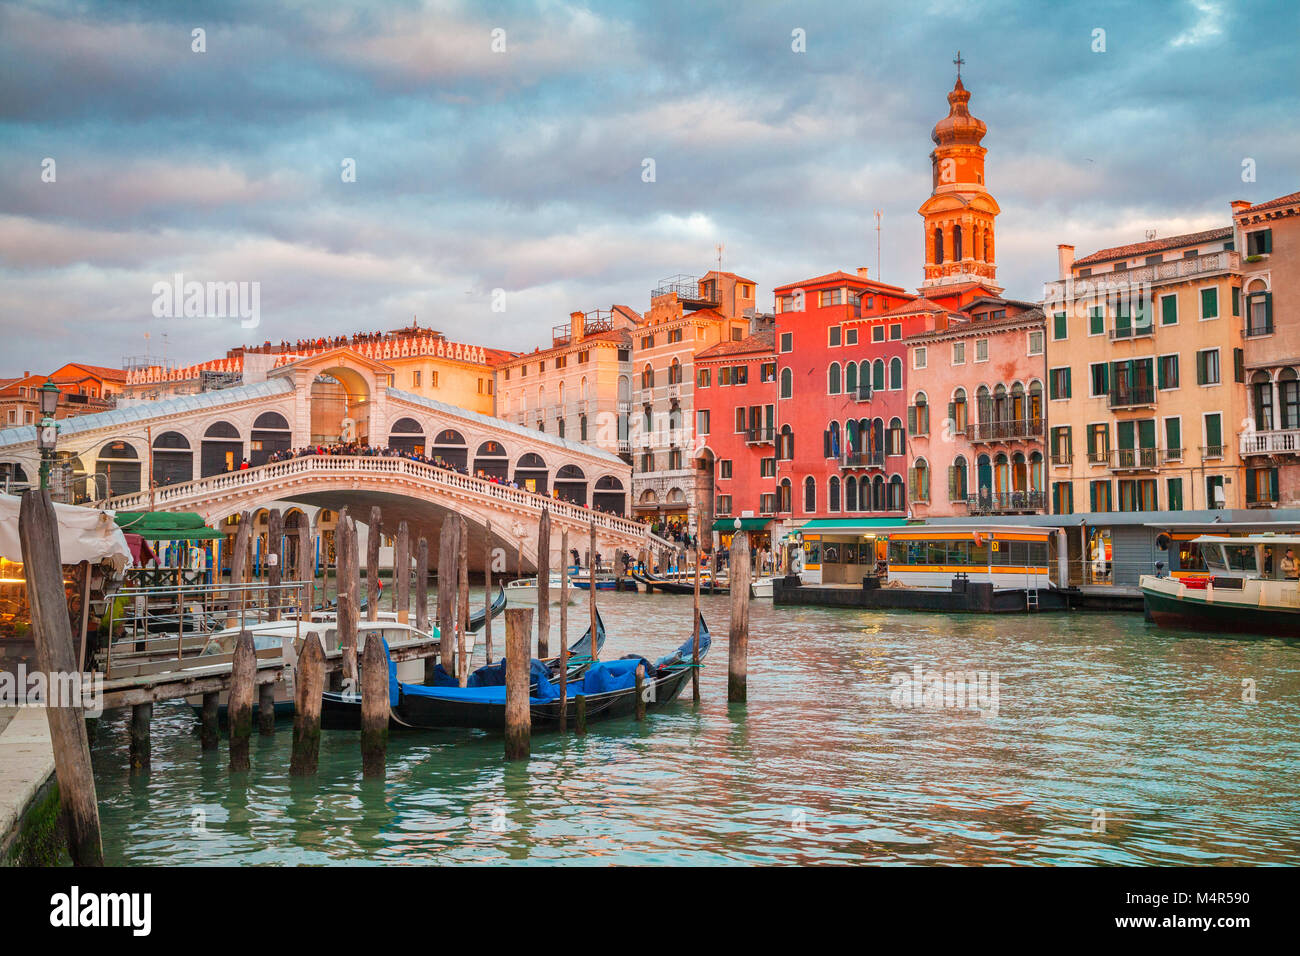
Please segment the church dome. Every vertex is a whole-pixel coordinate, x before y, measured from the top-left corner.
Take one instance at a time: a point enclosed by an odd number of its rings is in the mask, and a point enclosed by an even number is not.
[[[954,89],[948,95],[950,110],[948,116],[938,122],[933,129],[932,139],[939,146],[958,144],[978,145],[987,131],[986,124],[971,115],[968,108],[968,104],[971,94],[967,91],[958,76]]]

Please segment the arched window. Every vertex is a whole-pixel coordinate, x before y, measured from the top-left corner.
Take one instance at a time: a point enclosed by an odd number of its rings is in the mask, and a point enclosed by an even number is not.
[[[153,443],[153,466],[152,479],[155,485],[160,486],[187,482],[193,480],[193,455],[188,438],[175,431],[167,431],[156,437]]]
[[[837,395],[841,393],[841,367],[838,362],[834,362],[829,366],[828,373],[828,395]]]
[[[857,480],[854,476],[850,476],[845,479],[844,508],[845,512],[856,512],[858,508],[857,491],[858,487]]]
[[[851,396],[857,392],[858,384],[858,368],[856,362],[849,362],[845,364],[844,387],[845,393]]]
[[[777,449],[778,453],[777,457],[783,460],[793,460],[794,438],[791,426],[787,424],[782,426],[780,436],[780,441]]]
[[[949,478],[949,497],[951,501],[958,502],[965,501],[967,497],[968,479],[968,473],[967,460],[959,454],[950,467]]]
[[[1279,427],[1287,430],[1300,428],[1300,379],[1295,368],[1283,368],[1278,377],[1278,391]]]
[[[902,511],[906,509],[905,490],[901,475],[895,474],[889,480],[887,510],[894,511]]]
[[[1255,416],[1255,425],[1258,430],[1274,430],[1274,421],[1273,384],[1268,372],[1258,371],[1252,376],[1251,385]]]
[[[876,475],[872,484],[872,510],[877,511],[882,511],[887,510],[887,498],[885,481],[882,475]]]
[[[963,435],[966,431],[968,422],[967,411],[967,396],[964,388],[958,388],[954,394],[949,410],[949,417],[952,422],[953,431]]]
[[[891,359],[889,364],[890,382],[889,386],[891,390],[898,390],[902,388],[902,362],[900,358],[896,356]]]
[[[141,491],[141,466],[138,453],[130,442],[123,440],[117,440],[108,443],[101,448],[96,465],[96,471],[107,475],[108,494],[114,496]]]
[[[1043,386],[1040,380],[1032,380],[1029,389],[1029,402],[1028,413],[1029,421],[1041,427],[1043,416]]]
[[[902,420],[896,416],[890,420],[886,444],[886,455],[905,455],[905,443]]]
[[[929,501],[929,467],[925,458],[921,457],[914,460],[909,476],[909,496],[914,502],[925,503]]]
[[[874,391],[881,391],[885,389],[886,383],[886,370],[884,361],[878,357],[872,364],[872,387]]]
[[[828,486],[828,511],[835,513],[839,513],[841,509],[840,492],[841,490],[839,477],[833,476],[829,479]]]
[[[814,477],[810,475],[805,478],[804,485],[804,512],[808,514],[813,514],[816,510],[816,482]]]
[[[961,225],[954,225],[953,236],[954,252],[953,257],[955,261],[959,261],[964,258],[963,251],[963,231]]]
[[[654,386],[654,370],[650,363],[646,363],[643,368],[641,376],[641,385],[642,389],[652,389]],[[645,401],[650,401],[652,396],[645,396]]]
[[[1034,451],[1029,457],[1029,485],[1030,491],[1036,494],[1041,494],[1043,490],[1043,456],[1041,452]],[[1038,503],[1031,503],[1031,507],[1038,507]]]
[[[936,226],[933,233],[933,261],[936,265],[944,263],[944,245],[942,228]]]
[[[977,389],[976,398],[976,419],[979,425],[985,426],[993,421],[993,405],[989,390],[984,384]]]
[[[792,385],[792,371],[789,367],[781,369],[780,388],[780,398],[785,399],[791,398],[793,390]]]
[[[782,480],[779,486],[778,503],[778,512],[785,513],[792,513],[792,486],[790,480],[787,478]]]
[[[922,391],[914,395],[912,406],[908,410],[909,420],[908,424],[910,434],[918,436],[925,436],[929,434],[929,412],[926,393]]]
[[[838,421],[832,421],[824,432],[824,457],[829,458],[839,458],[841,453],[840,430]]]
[[[680,361],[676,358],[674,358],[669,368],[669,384],[680,384],[682,380],[682,367]]]

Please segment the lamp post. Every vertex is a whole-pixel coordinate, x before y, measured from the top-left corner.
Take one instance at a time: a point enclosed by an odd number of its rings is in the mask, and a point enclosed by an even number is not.
[[[50,469],[57,441],[58,426],[55,417],[61,390],[49,379],[38,391],[41,420],[37,429],[37,437],[41,460],[39,472],[39,481],[41,490],[48,488]]]

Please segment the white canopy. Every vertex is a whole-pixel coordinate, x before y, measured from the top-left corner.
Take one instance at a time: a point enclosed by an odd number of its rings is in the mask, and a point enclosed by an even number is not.
[[[59,524],[61,561],[65,565],[78,564],[84,560],[95,564],[108,559],[119,570],[131,562],[131,553],[123,533],[116,525],[111,513],[92,508],[55,503],[54,507]],[[19,564],[23,560],[19,532],[20,497],[0,493],[0,557]]]

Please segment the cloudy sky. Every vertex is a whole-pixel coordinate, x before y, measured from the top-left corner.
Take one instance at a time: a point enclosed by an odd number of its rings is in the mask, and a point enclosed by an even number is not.
[[[217,356],[235,344],[399,327],[414,316],[455,339],[520,350],[542,343],[569,312],[623,303],[644,311],[656,279],[712,268],[721,241],[724,267],[755,279],[765,308],[774,286],[840,268],[876,267],[875,208],[883,211],[882,278],[912,288],[922,280],[919,206],[929,193],[930,128],[945,112],[958,48],[973,112],[989,125],[987,183],[1003,209],[998,225],[999,275],[1010,296],[1036,298],[1056,270],[1056,243],[1073,242],[1081,256],[1102,246],[1227,224],[1230,199],[1264,200],[1300,189],[1295,3],[1219,0],[1054,4],[945,0],[892,3],[515,2],[64,2],[0,3],[0,326],[5,334],[0,376],[79,360],[112,365],[146,351],[186,363]],[[247,331],[228,318],[154,318],[154,284],[179,273],[188,280],[260,282],[261,327]],[[505,312],[492,311],[492,290],[505,289]],[[791,50],[794,30],[805,31],[806,53]],[[1254,160],[1256,182],[1242,182],[1244,159]],[[644,159],[654,159],[655,182],[643,182]],[[344,161],[355,161],[355,182],[344,182]],[[194,52],[194,29],[203,29],[205,52]]]

